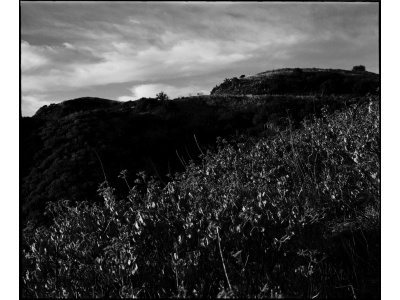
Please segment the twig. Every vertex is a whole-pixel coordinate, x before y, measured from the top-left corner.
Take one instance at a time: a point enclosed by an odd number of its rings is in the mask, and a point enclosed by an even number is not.
[[[218,228],[219,230],[218,226],[217,228],[218,244],[220,252],[221,259],[222,261],[223,267],[225,274],[230,290],[232,290],[232,289],[227,273],[223,257],[223,254],[221,249],[220,240],[219,232]]]
[[[176,152],[176,153],[184,168],[186,168],[186,166],[183,160],[183,158],[182,160],[180,156],[179,155],[177,149]]]
[[[106,178],[106,176],[102,162],[96,150],[97,149],[93,149],[98,158],[101,165],[101,166],[105,180],[105,182],[108,182]]]
[[[158,177],[164,185],[165,187],[166,184],[165,183],[159,174],[153,163],[151,158],[150,157],[150,161],[152,165],[154,170],[156,173]]]
[[[173,268],[175,272],[176,281],[176,285],[178,294],[179,294],[179,284],[177,270],[176,262],[175,261],[174,256],[171,252],[171,255],[173,264]],[[175,251],[177,251],[176,248]]]
[[[245,272],[245,268],[246,268],[249,256],[249,255],[248,253],[245,264],[242,271],[244,273]]]
[[[192,159],[190,154],[187,148],[186,144],[184,144],[185,148],[190,160],[193,161],[193,159]]]
[[[195,135],[194,134],[194,138],[196,142],[196,144],[198,148],[204,157],[204,154],[199,145],[197,139]]]
[[[334,288],[350,288],[352,292],[354,300],[355,298],[356,300],[356,296],[354,288],[351,284],[348,285],[336,287]]]

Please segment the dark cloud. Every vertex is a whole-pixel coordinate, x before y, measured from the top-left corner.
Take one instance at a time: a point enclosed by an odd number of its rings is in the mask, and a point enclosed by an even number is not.
[[[372,34],[377,37],[379,26],[379,14],[378,16],[379,7],[379,3],[343,3],[340,5],[333,3],[327,3],[324,5],[317,5],[315,4],[310,6],[310,22],[315,32],[323,33],[332,32],[338,32],[352,39],[355,39],[365,34]]]

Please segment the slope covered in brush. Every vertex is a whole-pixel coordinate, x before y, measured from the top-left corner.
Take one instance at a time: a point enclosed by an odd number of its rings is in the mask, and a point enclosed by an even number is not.
[[[95,98],[81,98],[41,108],[32,118],[22,118],[21,123],[21,140],[20,144],[21,170],[21,192],[22,220],[31,219],[43,221],[42,213],[47,202],[68,199],[75,201],[86,200],[92,202],[101,200],[96,191],[98,184],[104,180],[104,176],[122,192],[123,183],[117,176],[121,170],[127,169],[130,174],[135,174],[141,170],[158,177],[165,183],[170,179],[165,175],[184,170],[183,165],[192,159],[199,163],[199,146],[204,149],[213,146],[218,135],[227,139],[236,132],[251,136],[267,136],[274,134],[266,123],[279,127],[285,126],[287,117],[291,116],[297,127],[303,118],[312,113],[320,114],[321,106],[328,105],[332,111],[363,99],[351,96],[330,97],[292,96],[264,96],[256,98],[250,98],[243,96],[220,96],[216,95],[161,101],[154,99],[143,99],[136,101],[121,102]]]
[[[271,125],[269,130],[277,132],[274,136],[255,139],[242,138],[231,142],[219,139],[217,150],[204,153],[200,164],[189,164],[184,172],[176,174],[166,186],[142,173],[137,181],[146,187],[146,194],[133,184],[134,179],[122,172],[120,178],[131,188],[127,197],[118,197],[113,186],[104,183],[99,190],[104,202],[99,205],[81,201],[76,207],[72,202],[62,201],[48,204],[47,213],[56,217],[53,226],[36,228],[29,226],[23,232],[22,286],[22,297],[218,297],[361,298],[380,298],[380,100],[372,97],[349,107],[344,111],[330,114],[324,109],[320,118],[309,117],[298,130],[288,123],[286,129],[280,131]]]

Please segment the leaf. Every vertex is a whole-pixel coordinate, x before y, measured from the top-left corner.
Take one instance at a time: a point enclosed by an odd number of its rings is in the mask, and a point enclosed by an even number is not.
[[[132,276],[133,275],[137,272],[138,268],[137,264],[135,264],[135,268],[131,271]]]
[[[236,258],[237,258],[237,256],[241,254],[242,250],[240,250],[234,254],[231,255]]]

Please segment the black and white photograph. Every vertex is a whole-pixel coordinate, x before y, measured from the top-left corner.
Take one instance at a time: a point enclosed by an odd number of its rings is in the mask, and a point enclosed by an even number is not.
[[[381,93],[381,2],[319,1],[234,2],[39,1],[19,1],[19,108],[11,113],[19,120],[17,153],[19,162],[19,297],[24,298],[298,298],[381,299]]]

